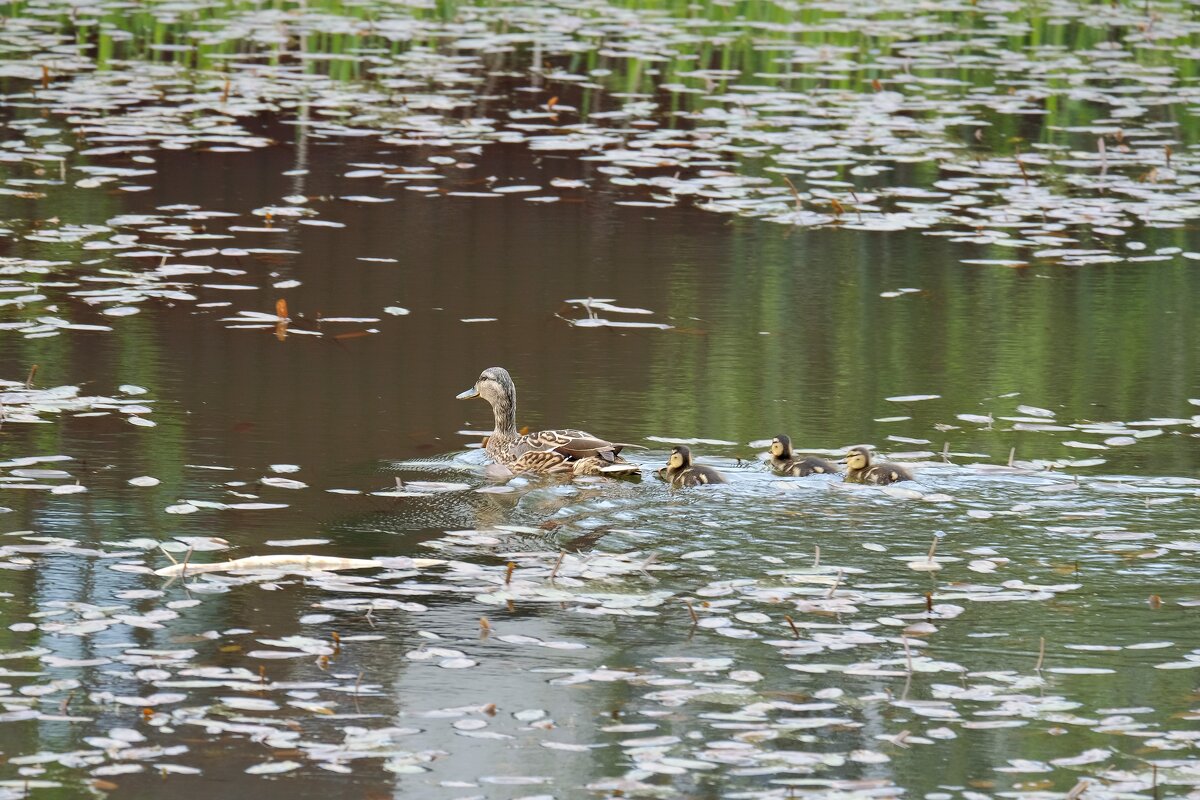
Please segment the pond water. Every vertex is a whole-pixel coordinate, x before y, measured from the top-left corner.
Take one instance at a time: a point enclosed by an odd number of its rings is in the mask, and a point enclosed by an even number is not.
[[[175,28],[110,8],[94,51],[72,64],[31,5],[8,22],[9,47],[26,55],[5,73],[7,190],[0,197],[0,377],[5,378],[0,483],[0,796],[211,796],[286,791],[372,798],[713,797],[1194,797],[1200,789],[1200,593],[1194,580],[1200,543],[1200,391],[1194,123],[1187,116],[1191,19],[1168,6],[1144,29],[1139,11],[1058,3],[1031,27],[1008,5],[857,17],[831,4],[815,17],[746,6],[761,38],[796,48],[790,63],[825,74],[864,64],[917,78],[886,99],[889,134],[858,152],[889,175],[850,171],[844,137],[883,118],[841,115],[850,97],[875,92],[868,73],[815,106],[837,131],[801,164],[787,138],[812,120],[730,121],[712,108],[793,116],[796,96],[750,105],[719,93],[766,96],[767,47],[715,4],[677,31],[662,20],[687,9],[547,6],[543,17],[507,5],[376,12],[376,31],[349,45],[319,39],[362,7],[297,7],[282,21],[268,7],[231,6],[229,49],[171,50]],[[518,423],[532,429],[574,426],[633,445],[643,479],[491,478],[478,442],[492,424],[486,404],[452,399],[490,365],[508,367],[519,389]],[[496,36],[487,70],[448,48],[395,48],[375,66],[434,85],[402,135],[362,117],[393,100],[330,66],[280,77],[239,50],[293,25],[311,50],[341,53],[356,70],[390,13],[441,39]],[[1023,142],[1090,148],[1084,165],[1045,164],[999,144],[958,161],[977,170],[974,188],[937,169],[948,142],[971,142],[985,87],[1006,86],[1006,52],[1044,110],[1018,125]],[[772,475],[757,456],[781,432],[801,450],[836,455],[861,442],[914,466],[917,480],[886,489]],[[662,127],[662,141],[736,131],[714,166],[659,152],[650,167],[602,140],[631,119],[602,116],[646,101],[625,142]],[[161,567],[286,553],[380,560],[373,570],[259,569],[159,577]],[[623,23],[643,56],[668,43],[678,57],[653,78],[612,64],[590,32],[562,21],[585,11],[614,39]],[[652,475],[677,441],[726,474],[731,485],[672,492]],[[941,90],[939,52],[976,65],[950,106],[902,107]],[[325,95],[313,108],[358,114],[351,126],[305,125],[289,94],[307,82]],[[710,93],[673,128],[672,79]],[[162,54],[245,56],[223,77]],[[159,63],[91,72],[123,46]],[[589,143],[529,142],[534,123]],[[548,118],[591,107],[593,131]],[[725,74],[687,72],[723,52]],[[1120,128],[1096,109],[1118,97]],[[568,79],[586,67],[605,93]]]

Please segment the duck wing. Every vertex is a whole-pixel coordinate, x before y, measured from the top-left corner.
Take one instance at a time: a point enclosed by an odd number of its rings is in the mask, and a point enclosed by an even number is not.
[[[626,445],[612,443],[576,429],[556,429],[529,433],[515,439],[505,450],[514,459],[510,467],[515,472],[525,471],[546,473],[569,472],[579,475],[637,474],[641,469],[619,457],[620,450]]]
[[[591,456],[567,462],[575,475],[603,476],[614,477],[640,475],[642,470],[638,465],[619,458],[605,458],[606,453],[598,456]]]
[[[556,451],[552,443],[543,442],[536,434],[527,434],[508,443],[502,448],[507,461],[507,465],[514,473],[527,472],[537,472],[541,473],[555,471],[568,461],[568,457]]]
[[[526,449],[509,465],[509,469],[514,473],[530,472],[541,473],[548,473],[569,470],[567,457],[553,450],[546,450]]]
[[[559,429],[541,431],[525,435],[518,440],[517,446],[527,445],[530,450],[555,451],[570,459],[579,459],[598,457],[610,462],[615,461],[617,456],[625,445],[615,444],[576,429]]]
[[[888,462],[884,462],[876,465],[872,465],[868,471],[867,480],[880,486],[907,480],[913,480],[912,472],[903,466]]]
[[[837,474],[837,466],[826,460],[815,457],[803,457],[785,461],[780,468],[786,474],[799,477],[805,477],[815,474]]]
[[[719,472],[715,469],[704,465],[693,466],[689,471],[690,476],[694,481],[694,485],[728,484],[727,479]]]

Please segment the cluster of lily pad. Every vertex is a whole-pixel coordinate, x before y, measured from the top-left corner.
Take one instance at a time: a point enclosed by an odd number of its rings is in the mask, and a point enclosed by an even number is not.
[[[958,645],[960,638],[1006,640],[1003,609],[1070,604],[1092,594],[1098,564],[1157,563],[1160,575],[1189,570],[1198,550],[1186,537],[1156,536],[1152,509],[1139,496],[1089,492],[1075,483],[1071,496],[1028,500],[1029,478],[994,476],[986,486],[959,483],[959,504],[1015,517],[1065,542],[1054,555],[1076,565],[1053,579],[1037,547],[971,544],[970,531],[955,531],[927,553],[887,539],[878,527],[898,512],[883,490],[836,494],[823,504],[825,518],[860,531],[844,543],[832,538],[815,549],[748,552],[709,521],[715,509],[693,509],[691,540],[663,541],[644,490],[615,496],[588,479],[566,485],[525,481],[514,517],[544,517],[564,530],[602,532],[586,550],[563,550],[553,527],[505,524],[449,532],[426,543],[432,558],[385,557],[353,560],[307,554],[324,539],[268,541],[276,554],[212,563],[232,547],[216,537],[137,538],[89,545],[27,531],[0,548],[5,570],[83,568],[114,573],[105,597],[44,602],[23,617],[5,597],[13,637],[31,637],[28,647],[7,650],[2,719],[88,729],[78,749],[11,753],[8,763],[31,788],[87,779],[114,783],[143,773],[169,781],[209,769],[191,744],[196,737],[255,745],[235,758],[247,774],[269,777],[313,768],[345,774],[382,770],[443,786],[536,785],[564,789],[561,772],[531,758],[543,771],[456,760],[454,737],[583,756],[612,748],[621,756],[588,783],[598,793],[665,797],[684,781],[717,782],[748,797],[774,797],[800,786],[827,797],[900,790],[888,772],[860,772],[971,737],[1030,727],[1072,739],[1076,732],[1102,731],[1112,744],[1083,744],[1043,760],[1015,757],[995,770],[1016,777],[1045,773],[1104,797],[1161,786],[1192,792],[1200,782],[1193,737],[1145,707],[1099,711],[1078,699],[1074,682],[1108,680],[1126,668],[1186,671],[1200,668],[1195,645],[1128,630],[1104,642],[1075,640],[1013,643],[989,656]],[[303,593],[310,600],[294,634],[272,634],[271,623],[215,630],[203,608],[221,596],[265,590]],[[544,682],[544,707],[526,706],[469,675],[510,673],[517,663],[521,682]],[[643,628],[654,634],[615,663],[604,620],[617,621],[635,640]],[[470,484],[431,483],[449,502],[471,502]],[[379,673],[399,645],[409,666],[396,678]],[[614,684],[628,693],[610,718],[604,708]],[[759,506],[753,490],[734,508],[734,516]],[[1182,611],[1200,602],[1187,596],[1169,603]]]
[[[913,229],[983,246],[975,264],[1088,263],[1163,261],[1200,255],[1177,245],[1148,248],[1140,239],[1145,229],[1180,229],[1197,217],[1196,158],[1187,111],[1196,100],[1191,75],[1197,22],[1176,4],[1095,6],[1071,0],[1043,4],[1032,21],[1013,3],[878,4],[868,10],[847,4],[797,14],[781,4],[762,19],[722,19],[718,7],[678,16],[603,2],[459,6],[453,18],[389,4],[303,4],[280,9],[238,4],[204,23],[187,3],[105,8],[103,20],[50,0],[12,18],[6,28],[8,87],[8,135],[0,157],[15,167],[0,190],[13,198],[37,199],[59,186],[137,192],[155,171],[157,150],[200,149],[237,156],[272,144],[252,123],[270,114],[295,130],[298,149],[310,141],[367,138],[403,149],[404,157],[347,167],[344,200],[385,203],[396,189],[436,195],[552,202],[572,192],[607,184],[621,192],[614,202],[651,207],[690,204],[707,210],[787,224],[873,231]],[[589,167],[589,177],[539,184],[471,174],[481,147],[524,146],[537,153],[565,153]],[[75,30],[92,30],[119,49],[143,14],[170,31],[176,42],[150,46],[155,62],[107,61],[76,40]],[[302,192],[261,211],[276,230],[304,222],[316,210]],[[41,240],[90,234],[70,219],[26,234]],[[324,52],[321,44],[340,35],[357,44],[348,52]],[[163,226],[207,218],[182,214],[145,232],[171,235]],[[355,65],[349,77],[332,68],[341,61]],[[235,59],[213,49],[225,46],[242,50]],[[203,55],[198,70],[185,53]]]
[[[895,766],[1022,727],[1069,743],[1045,757],[1015,745],[982,775],[937,780],[929,799],[982,796],[966,779],[1052,780],[1013,791],[1113,797],[1199,791],[1194,700],[1172,699],[1172,715],[1145,705],[1096,703],[1084,682],[1191,673],[1200,663],[1186,620],[1167,638],[1138,627],[1039,642],[1006,633],[1013,614],[1048,615],[1099,599],[1111,575],[1168,587],[1129,614],[1191,613],[1196,534],[1156,511],[1196,499],[1196,479],[1061,475],[1102,458],[1034,459],[937,451],[934,439],[888,436],[925,461],[920,487],[839,491],[724,462],[741,491],[667,501],[654,485],[599,491],[596,482],[480,481],[473,454],[392,489],[312,487],[287,463],[195,487],[161,507],[182,530],[88,542],[18,530],[0,546],[0,568],[12,573],[103,576],[95,596],[30,604],[15,592],[0,598],[12,644],[1,655],[0,724],[82,731],[69,748],[42,743],[6,753],[4,793],[86,784],[101,792],[140,775],[170,782],[214,769],[195,738],[225,744],[247,775],[387,773],[444,790],[575,791],[559,759],[612,751],[584,783],[599,796],[671,797],[700,784],[736,797],[894,797],[909,780]],[[107,330],[151,301],[219,310],[227,326],[322,335],[326,324],[376,325],[384,316],[344,316],[301,325],[286,310],[236,309],[237,292],[268,286],[282,294],[299,284],[284,271],[257,276],[258,260],[296,254],[272,240],[306,228],[338,228],[322,213],[334,203],[391,203],[400,190],[431,198],[546,203],[604,187],[622,204],[652,210],[679,205],[784,224],[882,232],[909,229],[981,246],[973,265],[1137,263],[1200,257],[1183,246],[1146,246],[1148,229],[1178,230],[1200,215],[1192,121],[1196,22],[1182,4],[1044,2],[1031,22],[1025,6],[998,0],[877,3],[870,10],[832,2],[806,12],[773,2],[762,19],[730,17],[721,3],[649,11],[601,1],[457,6],[452,14],[387,3],[233,4],[201,24],[202,5],[40,2],[16,4],[3,29],[5,208],[17,209],[73,191],[137,193],[148,189],[162,152],[195,148],[233,159],[275,144],[258,123],[266,115],[295,132],[295,191],[255,210],[175,205],[97,220],[15,213],[0,234],[55,256],[0,258],[0,328],[28,338]],[[427,558],[348,559],[309,552],[331,545],[323,535],[266,541],[267,553],[247,554],[202,530],[211,511],[268,512],[319,492],[456,506],[481,522],[426,541]],[[1024,406],[931,421],[939,434],[963,426],[1061,437],[1063,447],[1100,452],[1193,432],[1200,415],[1118,422],[1060,421],[1052,410]],[[132,385],[112,397],[84,396],[78,387],[38,388],[32,377],[2,384],[0,431],[77,416],[111,416],[149,429],[152,404]],[[367,139],[401,152],[345,166],[337,195],[310,196],[304,183],[309,142]],[[569,155],[585,168],[580,179],[473,175],[483,147]],[[292,592],[310,602],[306,613],[249,627],[213,627],[214,603],[259,592]],[[66,455],[8,457],[0,490],[84,494]],[[569,300],[575,327],[670,327],[646,310],[592,298]],[[824,492],[820,522],[762,518],[763,503],[803,516],[804,504],[779,493]],[[930,544],[904,539],[906,520],[931,517],[951,531]],[[147,18],[174,33],[150,44],[134,35]],[[67,302],[93,307],[96,321],[67,320]],[[664,501],[686,509],[686,525],[661,519]],[[743,545],[756,536],[779,537],[769,552]],[[346,37],[355,47],[331,53],[328,37]],[[473,759],[488,740],[504,758]],[[156,476],[134,476],[133,489],[157,486]],[[407,315],[392,304],[369,314]],[[930,396],[888,398],[909,406]]]
[[[428,475],[377,491],[328,487],[352,502],[365,493],[395,503],[435,501],[469,509],[483,524],[427,540],[422,555],[352,559],[312,552],[332,544],[325,536],[269,540],[257,555],[212,535],[124,536],[93,542],[18,530],[0,548],[0,567],[9,573],[94,574],[99,593],[32,603],[14,593],[1,598],[13,643],[1,654],[0,723],[66,725],[84,732],[75,747],[11,751],[3,787],[49,788],[88,781],[104,791],[141,776],[172,782],[213,770],[193,742],[254,743],[235,757],[238,770],[266,778],[315,769],[341,774],[388,772],[425,787],[565,786],[562,770],[531,756],[502,770],[500,760],[464,763],[456,739],[586,757],[603,749],[621,753],[587,782],[597,794],[666,797],[686,782],[714,783],[747,797],[776,797],[801,787],[826,798],[899,792],[894,762],[1024,727],[1067,738],[1068,745],[1043,758],[1011,757],[988,777],[1047,775],[1063,788],[1106,797],[1163,786],[1191,793],[1200,782],[1194,735],[1149,706],[1091,706],[1076,682],[1113,680],[1124,670],[1184,675],[1200,667],[1196,643],[1124,628],[1101,642],[1085,636],[1012,641],[1005,609],[1049,608],[1093,601],[1111,571],[1151,574],[1176,595],[1148,601],[1187,614],[1200,600],[1180,591],[1200,549],[1175,517],[1155,518],[1158,509],[1195,498],[1196,480],[1069,479],[1024,463],[982,471],[943,464],[922,469],[926,492],[856,487],[821,499],[821,525],[804,527],[809,544],[748,550],[739,537],[795,535],[787,515],[764,521],[762,500],[799,487],[824,492],[843,484],[778,480],[749,466],[729,466],[743,488],[715,504],[681,495],[666,501],[690,506],[686,537],[664,537],[661,488],[584,478],[566,483],[513,477],[501,497],[475,474],[480,453],[472,450],[444,462],[399,465]],[[8,425],[56,421],[66,414],[144,416],[139,386],[121,386],[122,397],[80,397],[76,386],[41,390],[10,380],[1,395]],[[187,499],[165,509],[176,514],[211,509],[270,510],[257,493],[316,494],[299,465],[278,462],[249,477],[223,468],[208,500]],[[308,608],[285,620],[217,629],[205,607],[222,597],[262,591],[300,593]],[[951,530],[926,549],[889,530],[900,519],[932,512]],[[72,477],[38,465],[59,458],[7,461],[4,490]],[[1017,415],[962,422],[1051,427],[1052,411],[1022,404]],[[549,690],[501,692],[472,674],[507,675]],[[1012,534],[1027,527],[1057,542],[1051,563],[1041,546]],[[626,650],[608,637],[612,621],[637,643]],[[1108,436],[1116,426],[1081,423],[1063,428]],[[962,644],[992,639],[1010,644],[990,654]],[[947,796],[973,797],[971,788],[942,782]],[[391,665],[398,646],[407,665],[397,679]],[[128,481],[136,488],[157,483],[145,475]],[[614,685],[625,698],[609,708]],[[929,397],[894,397],[910,405]]]

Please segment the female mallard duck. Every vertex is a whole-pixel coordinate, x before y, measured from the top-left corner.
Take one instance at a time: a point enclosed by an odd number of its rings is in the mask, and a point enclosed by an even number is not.
[[[770,447],[771,463],[773,469],[786,475],[801,477],[817,474],[836,474],[838,470],[836,465],[829,461],[814,456],[802,457],[797,457],[793,454],[790,436],[781,434],[773,439]]]
[[[657,475],[663,480],[669,483],[672,488],[678,488],[712,484],[724,484],[728,481],[714,468],[702,465],[692,465],[690,448],[680,445],[673,448],[667,466],[658,470]]]
[[[845,481],[852,482],[879,485],[885,485],[900,481],[913,480],[913,475],[909,469],[901,465],[888,462],[880,462],[872,463],[870,449],[863,446],[851,448],[846,458],[847,470]]]
[[[483,371],[474,387],[457,395],[458,399],[482,398],[490,404],[494,412],[495,428],[486,441],[485,450],[494,460],[514,473],[530,472],[541,473],[572,473],[576,475],[623,475],[640,473],[640,467],[619,457],[621,450],[628,445],[611,443],[576,429],[546,430],[522,435],[518,432],[515,415],[516,399],[515,386],[508,372],[504,368],[492,367]]]

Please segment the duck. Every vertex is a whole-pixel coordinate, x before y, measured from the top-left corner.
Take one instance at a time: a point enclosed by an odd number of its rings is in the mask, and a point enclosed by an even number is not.
[[[678,488],[716,484],[724,484],[729,483],[722,474],[712,467],[693,464],[690,448],[680,445],[673,448],[666,467],[661,468],[657,472],[658,477],[670,484],[672,488]]]
[[[610,442],[578,429],[557,429],[520,434],[516,424],[516,389],[509,372],[502,367],[490,367],[482,372],[473,387],[457,395],[457,399],[483,398],[492,407],[495,423],[493,432],[484,439],[484,449],[495,462],[515,474],[528,473],[588,475],[593,476],[623,476],[640,474],[640,467],[620,457],[622,449],[631,445]]]
[[[772,439],[770,450],[770,462],[773,469],[786,475],[801,477],[817,474],[835,474],[839,472],[837,466],[830,461],[813,456],[798,457],[793,454],[791,441],[789,436],[781,434]]]
[[[849,482],[879,485],[886,485],[905,480],[913,480],[913,474],[907,467],[889,462],[878,462],[872,463],[871,450],[863,445],[849,449],[846,460],[847,468],[845,480]]]

